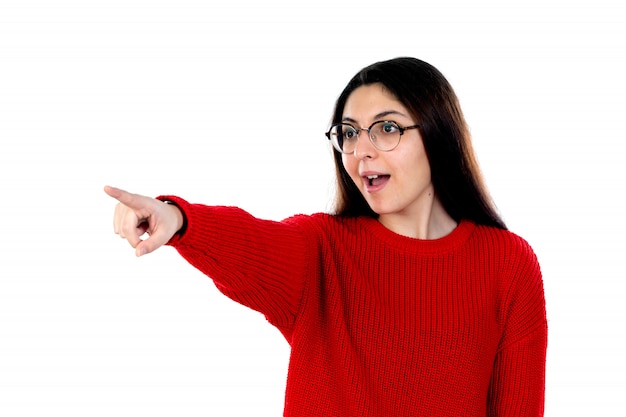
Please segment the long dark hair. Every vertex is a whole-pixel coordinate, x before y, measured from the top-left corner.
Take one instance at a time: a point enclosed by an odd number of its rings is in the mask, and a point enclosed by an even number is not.
[[[451,86],[442,73],[430,64],[414,58],[403,57],[373,64],[359,71],[349,82],[337,100],[335,107],[332,123],[341,122],[346,101],[352,92],[360,86],[380,83],[405,106],[420,126],[420,131],[431,169],[431,177],[435,192],[448,214],[457,222],[465,219],[480,224],[506,229],[506,225],[499,215],[484,184],[480,170],[472,148],[470,134],[457,97]],[[376,213],[371,209],[343,166],[341,153],[335,150],[334,156],[337,178],[337,193],[335,205],[335,213],[340,216],[363,216],[377,217]]]

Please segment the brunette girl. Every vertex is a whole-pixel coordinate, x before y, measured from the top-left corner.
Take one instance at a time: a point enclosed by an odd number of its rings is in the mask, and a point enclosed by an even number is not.
[[[139,257],[165,244],[173,246],[190,263],[213,279],[219,290],[232,299],[263,313],[284,335],[291,347],[284,416],[543,416],[547,326],[541,272],[535,255],[526,241],[506,229],[485,188],[472,150],[468,129],[453,89],[437,68],[415,58],[398,58],[367,66],[352,79],[337,100],[332,123],[326,135],[334,147],[338,194],[334,212],[295,216],[279,222],[258,219],[238,208],[192,204],[177,196],[161,196],[155,199],[108,187],[104,190],[119,201],[114,213],[114,231],[131,243]]]

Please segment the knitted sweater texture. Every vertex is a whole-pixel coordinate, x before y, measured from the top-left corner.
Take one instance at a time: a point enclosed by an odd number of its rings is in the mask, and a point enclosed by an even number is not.
[[[291,346],[284,416],[429,416],[543,416],[547,326],[541,273],[535,254],[524,240],[510,232],[462,221],[450,235],[434,240],[415,240],[392,233],[373,218],[341,218],[327,214],[299,215],[280,222],[257,219],[239,208],[191,204],[175,196],[161,196],[178,204],[187,219],[186,231],[169,242],[190,263],[213,279],[218,289],[232,299],[264,314],[268,321],[280,330]]]

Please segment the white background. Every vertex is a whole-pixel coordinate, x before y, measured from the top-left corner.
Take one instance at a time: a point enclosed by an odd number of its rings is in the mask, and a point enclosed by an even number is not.
[[[258,217],[281,219],[293,214],[328,210],[334,174],[325,132],[335,99],[351,76],[369,63],[402,55],[416,56],[437,66],[455,86],[473,133],[475,147],[490,189],[510,228],[527,239],[537,252],[543,268],[550,329],[547,376],[546,416],[626,416],[626,328],[623,201],[626,118],[626,13],[618,0],[568,1],[387,1],[383,2],[255,0],[220,1],[4,1],[0,1],[0,377],[0,416],[281,416],[289,348],[280,334],[259,315],[221,296],[207,278],[187,264],[169,247],[140,259],[111,231],[114,202],[101,191],[106,183],[151,196],[172,192],[194,202],[240,206]]]

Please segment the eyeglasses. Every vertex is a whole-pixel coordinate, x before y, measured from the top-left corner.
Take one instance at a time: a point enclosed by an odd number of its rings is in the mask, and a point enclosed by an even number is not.
[[[390,151],[396,148],[400,144],[401,137],[406,130],[419,128],[420,124],[406,127],[401,127],[396,123],[392,121],[376,121],[368,128],[357,128],[350,124],[344,123],[333,124],[325,134],[337,151],[347,154],[353,153],[356,147],[358,140],[361,131],[366,131],[372,144],[380,151]]]

